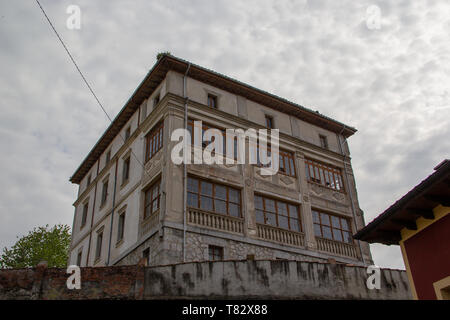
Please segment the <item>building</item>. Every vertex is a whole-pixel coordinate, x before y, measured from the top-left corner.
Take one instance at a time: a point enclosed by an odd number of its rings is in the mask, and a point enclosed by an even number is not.
[[[434,173],[420,183],[355,235],[356,239],[362,240],[372,243],[381,243],[389,245],[400,245],[412,293],[415,299],[450,299],[450,160],[445,160],[435,168]]]
[[[282,259],[323,262],[332,259],[338,262],[357,265],[373,264],[368,243],[352,240],[352,234],[364,226],[363,213],[359,206],[348,146],[346,139],[355,133],[356,129],[286,100],[171,55],[164,55],[157,62],[69,180],[79,185],[78,197],[74,203],[75,210],[69,263],[84,266],[126,265],[135,264],[143,258],[151,265],[171,264],[186,261],[260,259]],[[185,115],[188,129],[194,120],[202,120],[204,128],[275,128],[280,130],[280,155],[283,165],[278,174],[271,176],[262,176],[258,165],[176,165],[171,160],[171,150],[177,143],[170,140],[173,130],[185,127]]]

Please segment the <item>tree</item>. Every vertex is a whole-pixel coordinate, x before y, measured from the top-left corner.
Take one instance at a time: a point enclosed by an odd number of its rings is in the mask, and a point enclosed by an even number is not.
[[[47,262],[49,267],[66,267],[71,239],[70,226],[59,224],[51,228],[47,225],[44,227],[38,227],[29,232],[27,236],[23,236],[9,249],[5,247],[0,260],[0,268],[20,268],[33,267],[43,260]]]
[[[163,56],[167,55],[171,55],[171,52],[167,51],[163,52],[159,52],[156,56],[157,61],[158,60],[162,58]]]

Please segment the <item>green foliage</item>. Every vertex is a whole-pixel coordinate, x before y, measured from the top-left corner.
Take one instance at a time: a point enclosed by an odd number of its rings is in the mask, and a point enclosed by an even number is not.
[[[20,268],[33,267],[43,260],[48,262],[48,267],[66,267],[71,239],[70,226],[59,224],[51,228],[47,225],[44,227],[39,227],[35,228],[26,235],[21,237],[10,249],[4,248],[3,253],[0,259],[0,268]]]
[[[167,55],[171,55],[171,52],[167,51],[163,52],[159,52],[156,56],[157,61],[158,60],[162,58],[163,56]]]

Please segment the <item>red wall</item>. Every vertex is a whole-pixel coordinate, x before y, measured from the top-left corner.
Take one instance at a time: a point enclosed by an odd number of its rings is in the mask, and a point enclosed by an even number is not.
[[[433,223],[404,242],[405,249],[417,294],[419,299],[436,299],[433,283],[450,275],[450,214],[449,214]]]

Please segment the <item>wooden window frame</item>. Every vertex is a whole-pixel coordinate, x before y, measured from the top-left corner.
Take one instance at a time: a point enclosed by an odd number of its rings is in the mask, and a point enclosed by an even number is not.
[[[82,259],[82,250],[83,249],[79,250],[77,254],[77,258],[76,265],[80,267],[81,267]]]
[[[292,177],[296,178],[297,177],[296,172],[295,160],[295,156],[293,152],[282,150],[284,149],[279,149],[279,168],[278,173],[281,174]],[[259,154],[259,147],[258,145],[256,149],[257,155],[257,164],[255,164],[259,167],[263,167],[267,165],[263,165],[260,161]],[[271,149],[269,145],[267,152],[271,152]],[[285,169],[288,168],[288,170]]]
[[[325,149],[329,149],[328,141],[328,137],[324,135],[320,134],[319,137],[321,147]]]
[[[119,215],[118,220],[117,239],[117,243],[123,240],[124,238],[125,227],[126,211],[122,211]]]
[[[298,204],[291,202],[274,198],[259,194],[255,194],[255,216],[257,215],[256,211],[262,211],[264,220],[264,225],[266,225],[294,232],[302,233],[303,231],[300,208]],[[282,203],[286,205],[288,222],[288,229],[279,225],[278,203]],[[275,226],[267,223],[268,219],[265,213],[275,214],[276,224]],[[268,211],[266,207],[266,200],[274,201],[275,212]],[[299,230],[294,230],[291,225],[291,219],[296,219],[298,222]],[[262,209],[258,209],[256,206],[256,197],[262,198],[262,205],[263,205]],[[295,217],[291,216],[290,206],[294,206],[297,212]],[[256,222],[260,224],[262,223]]]
[[[213,126],[202,121],[202,138],[205,131],[209,129],[215,129],[220,131],[224,137],[225,138],[223,142],[223,156],[227,156],[226,147],[226,130],[224,129]],[[194,121],[201,121],[199,120],[195,120],[191,118],[188,121],[187,127],[191,134],[191,144],[194,145]],[[237,146],[238,139],[237,135],[234,139],[234,160],[237,160],[238,144]],[[207,142],[202,140],[202,151],[208,145],[212,142],[211,141]]]
[[[310,159],[305,159],[306,178],[309,182],[316,183],[328,188],[341,192],[345,193],[345,188],[343,182],[343,178],[341,169],[326,164],[321,162]],[[338,182],[339,187],[335,187],[337,186],[336,182]]]
[[[109,179],[108,179],[104,181],[103,182],[101,198],[100,207],[102,207],[106,204],[108,197],[108,191]]]
[[[128,141],[129,137],[130,139],[131,133],[131,126],[128,126],[126,130],[125,131],[124,138],[125,142]]]
[[[162,120],[161,122],[155,125],[146,136],[145,139],[146,143],[144,144],[146,145],[145,150],[145,162],[146,162],[153,158],[163,147],[163,134],[164,124]]]
[[[265,123],[267,128],[270,129],[274,129],[274,117],[270,115],[267,115],[266,113],[265,118]]]
[[[188,176],[188,182],[190,179],[197,180],[197,192],[187,190],[187,194],[193,194],[197,196],[197,206],[193,208],[210,212],[214,213],[235,218],[243,218],[242,207],[242,200],[241,189],[233,187],[207,179],[200,178],[192,176]],[[201,204],[201,196],[211,199],[212,203],[212,210],[202,209]],[[226,214],[215,210],[215,200],[222,201],[226,201]],[[210,195],[202,194],[202,182],[208,183],[212,184],[212,194]],[[224,187],[226,190],[226,199],[218,198],[216,196],[216,186]],[[230,189],[235,190],[238,194],[239,198],[239,202],[235,202],[230,200]],[[230,204],[238,206],[239,214],[236,216],[230,214]]]
[[[220,246],[212,245],[208,245],[208,255],[209,261],[223,261],[224,259],[224,248]]]
[[[218,98],[217,96],[212,94],[208,94],[207,97],[207,103],[208,107],[215,109],[218,109]]]
[[[160,206],[161,188],[161,179],[159,179],[155,182],[149,187],[144,191],[144,207],[143,218],[144,220],[159,210]],[[157,190],[157,194],[155,198],[153,198],[153,192],[156,188]],[[153,210],[153,204],[156,200],[157,206],[155,210]],[[150,192],[150,198],[148,203],[147,204],[148,199],[147,194],[149,194]],[[147,207],[150,207],[150,211],[147,215]]]
[[[145,266],[148,266],[150,263],[150,248],[147,248],[142,251],[142,258],[146,259],[145,260]]]
[[[314,236],[325,239],[349,244],[353,244],[352,232],[351,227],[351,222],[350,218],[341,216],[340,215],[332,214],[318,210],[312,208],[313,224]],[[324,236],[323,228],[325,227],[330,228],[331,235],[331,239]],[[339,227],[335,227],[333,224],[332,217],[339,218]],[[335,239],[334,230],[339,231],[342,239],[343,240]],[[327,216],[329,225],[325,224],[322,220],[323,219],[323,215]],[[345,220],[347,224],[348,230],[344,229],[342,224],[342,220]],[[344,233],[348,233],[349,235],[350,242],[345,241]],[[317,235],[316,232],[315,225],[319,226],[320,230],[320,235]],[[319,223],[314,221],[314,213],[316,213],[319,219]]]
[[[101,258],[102,249],[103,241],[103,230],[101,230],[101,231],[97,233],[96,246],[95,256],[95,260],[97,260]]]
[[[109,164],[111,160],[111,150],[108,150],[105,156],[105,166]]]
[[[89,206],[89,201],[88,201],[83,204],[82,214],[81,223],[80,229],[81,229],[86,225],[88,212]]]
[[[131,159],[130,155],[123,160],[122,177],[122,184],[125,184],[129,179],[130,171]]]

